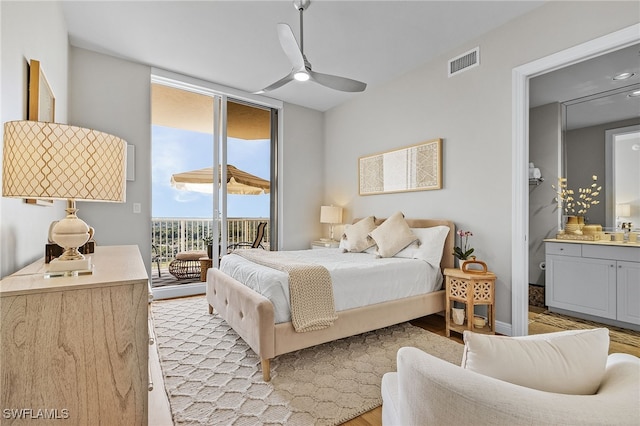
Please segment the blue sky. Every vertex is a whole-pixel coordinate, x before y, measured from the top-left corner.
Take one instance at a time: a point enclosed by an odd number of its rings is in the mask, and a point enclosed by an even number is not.
[[[170,182],[172,174],[209,167],[213,165],[213,138],[210,134],[194,132],[153,125],[152,131],[152,216],[156,218],[160,217],[211,218],[213,214],[213,198],[211,194],[183,191],[172,188]],[[247,141],[239,139],[228,138],[228,163],[256,176],[269,180],[270,170],[270,140],[255,140]],[[248,217],[269,217],[269,194],[262,195],[228,195],[227,215],[229,218]]]

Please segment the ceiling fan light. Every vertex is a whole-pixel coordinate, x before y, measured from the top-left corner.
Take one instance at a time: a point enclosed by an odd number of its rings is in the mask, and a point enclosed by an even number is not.
[[[308,81],[310,77],[308,73],[305,71],[299,71],[294,74],[294,79],[301,82]]]

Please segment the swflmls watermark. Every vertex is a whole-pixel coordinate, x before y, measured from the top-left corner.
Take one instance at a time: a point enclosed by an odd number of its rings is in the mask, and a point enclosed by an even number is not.
[[[61,409],[52,409],[30,408],[6,408],[2,410],[2,417],[5,419],[23,419],[36,420],[40,419],[53,420],[64,420],[70,418],[69,410],[65,408]]]

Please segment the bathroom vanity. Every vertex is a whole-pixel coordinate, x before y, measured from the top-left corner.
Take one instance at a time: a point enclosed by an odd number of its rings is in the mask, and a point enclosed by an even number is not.
[[[628,242],[545,239],[545,252],[546,270],[545,274],[546,288],[545,301],[550,311],[631,329],[640,330],[640,244]]]

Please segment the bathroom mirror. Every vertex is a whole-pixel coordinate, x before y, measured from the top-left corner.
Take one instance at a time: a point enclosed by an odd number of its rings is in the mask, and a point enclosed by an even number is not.
[[[588,187],[591,183],[594,175],[598,177],[598,183],[603,189],[598,197],[599,204],[591,207],[587,214],[588,222],[600,224],[610,230],[619,229],[622,223],[632,222],[634,228],[640,227],[640,118],[637,113],[640,109],[640,97],[628,96],[635,91],[640,90],[640,84],[634,84],[615,91],[609,91],[592,96],[563,103],[564,109],[564,121],[562,160],[564,170],[570,187],[575,190]],[[586,125],[585,117],[599,117],[599,123]],[[609,118],[613,111],[617,112]]]

